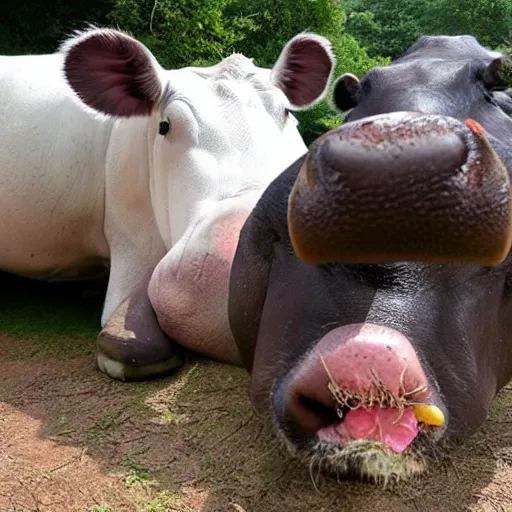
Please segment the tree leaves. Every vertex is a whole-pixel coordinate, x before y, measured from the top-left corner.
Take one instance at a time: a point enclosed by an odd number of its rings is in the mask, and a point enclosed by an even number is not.
[[[371,67],[385,64],[405,51],[422,34],[474,34],[484,46],[506,48],[512,39],[512,0],[372,0],[334,0],[156,0],[116,0],[41,0],[35,8],[33,3],[16,0],[3,0],[0,4],[0,54],[45,53],[55,51],[61,41],[75,29],[86,27],[88,23],[116,27],[129,32],[149,47],[165,68],[212,64],[236,51],[254,58],[257,65],[271,67],[290,38],[302,31],[314,31],[327,37],[332,41],[337,58],[336,77],[348,71],[361,77]],[[327,99],[311,111],[299,112],[300,129],[308,142],[342,120],[328,103],[332,95],[328,94]]]

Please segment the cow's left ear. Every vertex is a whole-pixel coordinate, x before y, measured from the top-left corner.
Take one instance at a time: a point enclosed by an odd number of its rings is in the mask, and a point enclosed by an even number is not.
[[[290,103],[290,109],[297,110],[310,106],[322,99],[330,82],[335,63],[335,59],[331,44],[327,39],[315,34],[303,33],[296,36],[287,43],[272,69],[271,76],[272,82],[283,91]]]
[[[105,114],[124,117],[149,115],[162,96],[161,68],[152,53],[142,44],[133,38],[119,31],[106,29],[92,29],[79,34],[63,44],[60,50],[64,55],[64,75],[70,86],[84,103],[95,110]]]
[[[486,87],[491,90],[504,90],[512,86],[512,60],[504,56],[492,60],[483,72],[482,79]]]

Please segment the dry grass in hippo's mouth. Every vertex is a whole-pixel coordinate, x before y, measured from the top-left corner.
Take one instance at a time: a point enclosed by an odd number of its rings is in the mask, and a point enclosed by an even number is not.
[[[341,388],[334,379],[324,359],[320,356],[321,361],[328,378],[327,386],[339,419],[317,430],[315,435],[300,447],[293,445],[282,430],[278,428],[281,439],[292,454],[299,457],[309,466],[313,482],[316,480],[315,471],[329,473],[339,478],[350,476],[386,486],[414,477],[425,471],[430,463],[439,464],[445,453],[445,446],[439,442],[438,428],[444,425],[444,414],[437,406],[426,402],[418,402],[416,396],[426,390],[425,385],[406,391],[404,378],[405,368],[401,375],[397,393],[393,393],[378,376],[374,370],[370,372],[372,377],[370,386],[363,393]]]
[[[191,361],[176,375],[146,383],[128,384],[112,381],[96,370],[94,360],[96,323],[102,298],[83,298],[75,287],[70,299],[69,289],[10,279],[8,283],[0,276],[2,293],[0,309],[0,512],[153,512],[160,511],[194,512],[361,511],[479,511],[512,510],[512,387],[505,388],[495,400],[489,419],[478,433],[453,449],[450,461],[431,465],[431,470],[418,479],[387,488],[313,474],[318,491],[313,486],[309,468],[290,458],[266,426],[253,415],[248,399],[248,377],[243,370],[209,361]],[[366,456],[379,453],[382,447],[362,442],[353,446]],[[389,457],[390,468],[400,459]]]

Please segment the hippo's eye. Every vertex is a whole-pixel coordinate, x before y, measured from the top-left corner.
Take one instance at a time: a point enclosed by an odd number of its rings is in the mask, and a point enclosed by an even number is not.
[[[482,73],[482,80],[487,89],[495,91],[504,90],[512,86],[512,61],[509,57],[502,56],[491,61]]]
[[[171,127],[170,122],[167,118],[166,120],[164,120],[160,121],[159,126],[159,134],[163,136],[167,135],[169,132]]]

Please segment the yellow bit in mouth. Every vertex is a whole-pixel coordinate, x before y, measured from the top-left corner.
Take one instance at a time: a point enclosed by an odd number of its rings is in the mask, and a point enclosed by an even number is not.
[[[443,425],[445,420],[444,415],[440,408],[434,405],[420,404],[422,405],[414,405],[414,413],[417,420],[426,424],[435,426],[439,426]]]

